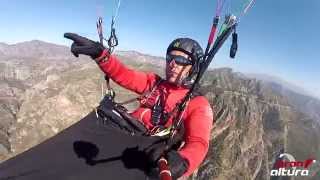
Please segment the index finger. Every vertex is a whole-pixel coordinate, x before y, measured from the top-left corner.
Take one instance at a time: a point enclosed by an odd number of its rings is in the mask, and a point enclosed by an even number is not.
[[[74,41],[75,42],[81,42],[82,37],[75,33],[65,33],[64,36],[66,38]]]

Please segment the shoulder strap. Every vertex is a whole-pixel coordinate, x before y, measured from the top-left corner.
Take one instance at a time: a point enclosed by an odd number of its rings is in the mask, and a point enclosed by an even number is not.
[[[163,79],[159,79],[152,88],[151,90],[147,91],[144,92],[144,93],[137,97],[127,100],[123,102],[117,103],[119,105],[123,105],[128,104],[133,102],[138,101],[144,98],[146,98],[151,95],[151,94],[156,88],[159,84],[163,82]]]

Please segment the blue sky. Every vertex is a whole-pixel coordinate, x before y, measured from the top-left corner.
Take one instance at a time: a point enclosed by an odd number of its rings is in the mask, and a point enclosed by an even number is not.
[[[239,40],[239,50],[235,60],[228,58],[228,52],[230,44],[230,39],[218,54],[211,67],[230,67],[240,72],[261,73],[274,75],[304,88],[308,91],[320,97],[319,69],[320,65],[318,56],[320,37],[319,33],[320,5],[320,0],[297,1],[299,0],[257,0],[252,9],[242,18],[238,28]],[[119,41],[118,50],[134,50],[153,55],[164,56],[168,44],[177,37],[187,36],[196,39],[205,47],[215,9],[216,0],[122,0],[116,24]],[[98,39],[96,34],[95,23],[98,15],[102,15],[105,20],[105,26],[106,36],[109,32],[109,23],[116,6],[117,0],[71,0],[67,1],[57,0],[0,0],[0,42],[5,42],[9,44],[36,39],[70,46],[70,41],[63,38],[63,32],[75,32],[93,39]],[[235,5],[241,0],[231,0]]]

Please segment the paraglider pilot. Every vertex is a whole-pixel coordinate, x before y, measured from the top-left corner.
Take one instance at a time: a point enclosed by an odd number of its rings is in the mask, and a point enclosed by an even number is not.
[[[196,74],[199,69],[199,61],[203,55],[203,51],[200,45],[194,40],[187,38],[179,38],[174,40],[168,47],[166,57],[165,79],[154,73],[146,73],[130,69],[120,62],[116,55],[111,55],[105,47],[99,43],[72,33],[67,33],[63,36],[73,41],[71,51],[77,58],[80,54],[89,56],[94,59],[102,71],[110,78],[119,85],[140,95],[149,92],[147,96],[143,96],[140,101],[140,107],[130,114],[140,121],[150,131],[158,127],[165,129],[171,127],[174,118],[169,114],[185,96],[193,82]],[[210,135],[214,119],[213,112],[207,99],[203,95],[198,95],[191,98],[187,103],[182,115],[184,131],[183,138],[184,144],[178,149],[169,149],[164,156],[167,160],[173,178],[177,178],[182,176],[187,177],[198,167],[204,159],[208,151]],[[148,151],[151,161],[158,161],[163,154],[156,150]]]

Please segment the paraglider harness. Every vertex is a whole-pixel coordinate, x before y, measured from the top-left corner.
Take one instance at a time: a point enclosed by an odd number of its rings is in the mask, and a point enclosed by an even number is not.
[[[155,136],[162,137],[160,138],[164,139],[168,138],[171,131],[171,129],[175,126],[171,126],[167,128],[163,126],[170,118],[176,114],[179,106],[176,106],[171,112],[164,114],[163,111],[163,106],[162,102],[160,98],[156,101],[152,108],[152,112],[151,117],[152,121],[155,126],[153,129],[149,130],[137,119],[129,114],[127,109],[123,105],[131,103],[135,101],[140,101],[147,100],[157,88],[164,80],[161,79],[156,82],[154,86],[151,90],[144,93],[140,96],[126,101],[121,103],[115,102],[115,93],[112,93],[113,90],[109,89],[101,101],[99,106],[96,109],[96,114],[99,120],[103,124],[112,126],[130,135]],[[181,127],[179,132],[183,132],[183,127]],[[196,96],[197,95],[193,95],[192,98]],[[161,124],[159,123],[161,118]]]
[[[144,125],[139,122],[131,116],[129,114],[124,106],[122,106],[126,103],[116,103],[114,99],[115,99],[115,91],[111,88],[110,83],[109,77],[105,76],[107,90],[104,96],[99,105],[96,109],[96,116],[103,124],[107,124],[113,126],[130,134],[130,135],[134,135],[138,134],[141,135],[146,134],[147,130]],[[108,39],[105,39],[103,35],[103,19],[100,15],[96,24],[99,37],[100,44],[104,46],[104,41],[107,41],[108,47],[108,54],[112,54],[114,49],[118,44],[118,39],[116,35],[114,26],[115,24],[116,16],[117,16],[121,1],[119,0],[118,3],[115,14],[112,18],[111,24],[110,35]]]

